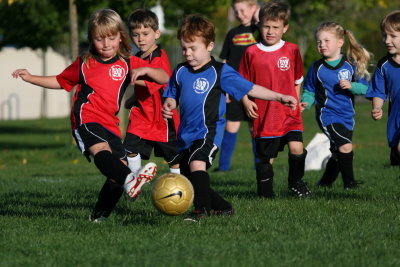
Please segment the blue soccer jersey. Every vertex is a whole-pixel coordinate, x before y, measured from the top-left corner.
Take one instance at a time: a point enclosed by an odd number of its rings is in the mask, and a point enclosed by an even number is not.
[[[212,140],[217,147],[220,147],[225,127],[225,121],[224,116],[226,109],[226,93],[238,100],[239,100],[251,90],[254,84],[245,79],[229,65],[220,63],[212,59],[211,61],[198,70],[193,70],[191,66],[186,63],[179,64],[175,69],[164,92],[163,97],[174,98],[180,107],[180,125],[178,131],[178,141],[179,151],[187,149],[192,145],[195,140],[204,139]]]
[[[368,82],[366,78],[356,79],[356,67],[351,64],[343,56],[342,58],[337,66],[333,67],[322,59],[314,62],[308,71],[304,85],[304,89],[314,94],[315,96],[315,103],[317,120],[323,128],[334,123],[339,123],[345,126],[347,129],[352,131],[354,127],[354,117],[355,113],[354,106],[354,98],[353,93],[349,90],[341,89],[339,85],[340,80],[348,80],[352,82],[357,82],[367,86]]]
[[[387,124],[387,134],[388,142],[390,147],[395,147],[398,145],[400,138],[400,65],[394,61],[390,55],[389,55],[379,60],[369,87],[366,96],[369,99],[376,97],[383,99],[385,102],[388,97],[390,102],[391,106]]]

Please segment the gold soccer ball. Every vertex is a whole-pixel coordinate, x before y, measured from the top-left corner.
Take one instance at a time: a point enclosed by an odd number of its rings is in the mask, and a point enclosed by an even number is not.
[[[178,215],[183,213],[187,211],[193,202],[194,194],[194,190],[192,185],[190,181],[184,176],[180,174],[169,173],[161,176],[156,179],[153,183],[151,193],[151,197],[153,205],[161,212],[167,215]]]

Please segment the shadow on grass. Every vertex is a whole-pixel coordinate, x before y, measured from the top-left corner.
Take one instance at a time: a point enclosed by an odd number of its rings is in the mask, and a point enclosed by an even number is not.
[[[65,145],[64,143],[52,144],[35,144],[31,142],[27,141],[29,142],[24,143],[24,140],[19,141],[21,142],[1,142],[0,140],[0,150],[8,149],[19,150],[39,149],[41,150],[44,149],[52,149],[65,147]]]
[[[0,210],[0,216],[8,217],[29,218],[48,217],[61,219],[84,220],[88,220],[90,214],[94,208],[98,192],[94,191],[83,190],[79,191],[75,191],[75,197],[61,196],[53,193],[17,191],[0,196],[2,206]],[[133,206],[131,202],[128,206],[121,204],[115,208],[111,216],[123,216],[121,223],[125,225],[136,224],[141,224],[152,225],[157,224],[157,216],[151,216],[151,213],[156,213],[155,211],[150,213],[140,202]],[[81,216],[82,209],[86,214]],[[125,201],[121,196],[120,202]]]
[[[1,135],[10,134],[26,135],[39,134],[55,134],[59,133],[62,134],[66,133],[70,133],[70,128],[68,128],[69,124],[64,128],[65,127],[59,128],[51,128],[41,127],[33,124],[30,126],[1,126]]]
[[[300,198],[292,194],[289,190],[285,189],[275,189],[276,196],[275,199],[284,199],[303,200],[309,199],[316,200],[357,200],[372,201],[377,199],[376,196],[372,196],[368,194],[362,193],[361,188],[356,190],[347,190],[337,191],[333,189],[329,190],[311,190],[312,192],[311,196],[303,198]],[[246,199],[251,200],[264,200],[261,198],[257,195],[256,191],[250,188],[247,190],[243,190],[243,188],[222,188],[214,187],[213,189],[219,194],[224,197],[232,198],[233,197]]]

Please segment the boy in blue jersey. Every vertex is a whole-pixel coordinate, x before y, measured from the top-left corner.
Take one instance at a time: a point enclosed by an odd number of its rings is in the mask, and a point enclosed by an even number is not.
[[[374,120],[380,120],[383,115],[382,107],[385,100],[389,97],[390,105],[390,111],[387,126],[387,137],[389,145],[394,152],[399,156],[400,150],[400,96],[399,91],[400,93],[400,10],[395,10],[387,15],[381,22],[380,26],[383,37],[384,44],[388,52],[386,56],[379,60],[371,82],[366,95],[367,99],[372,99],[372,110],[371,115]]]
[[[165,90],[163,96],[166,98],[163,105],[163,114],[165,118],[171,118],[173,110],[180,104],[180,125],[178,131],[178,149],[180,153],[180,163],[181,173],[190,179],[195,191],[194,202],[194,211],[190,213],[186,220],[196,221],[210,215],[212,210],[214,215],[233,215],[233,208],[231,204],[210,188],[210,177],[206,170],[210,167],[221,144],[225,126],[224,114],[226,109],[226,94],[239,100],[246,94],[257,98],[278,101],[295,110],[298,101],[293,97],[280,94],[245,80],[240,74],[227,64],[217,62],[210,56],[214,46],[215,35],[214,24],[199,15],[190,15],[185,18],[180,27],[177,34],[186,62],[178,65],[175,69]]]

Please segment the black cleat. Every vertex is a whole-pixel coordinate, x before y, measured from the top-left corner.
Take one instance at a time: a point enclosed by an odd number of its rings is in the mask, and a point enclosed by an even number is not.
[[[292,184],[289,184],[289,190],[294,194],[299,197],[306,197],[311,195],[311,191],[308,188],[306,183],[301,180],[299,180]]]
[[[219,210],[214,210],[213,215],[218,216],[232,216],[234,215],[234,211],[233,207],[229,209]]]
[[[317,182],[316,186],[322,188],[330,188],[332,187],[332,183],[326,183],[321,180]]]
[[[359,188],[362,183],[363,185],[363,181],[357,180],[356,180],[349,182],[350,183],[344,185],[344,189],[346,190],[350,190]]]
[[[201,210],[194,210],[188,214],[184,219],[185,221],[198,222],[203,219],[207,218],[208,216],[208,215],[205,211]]]

